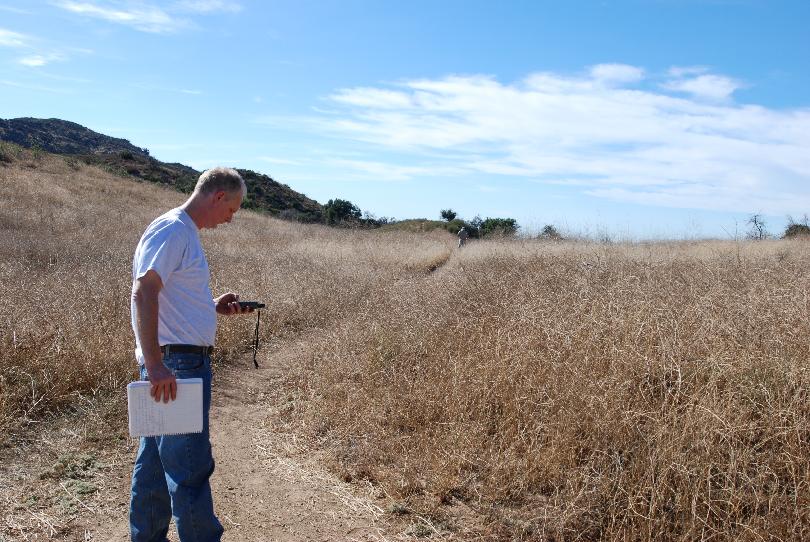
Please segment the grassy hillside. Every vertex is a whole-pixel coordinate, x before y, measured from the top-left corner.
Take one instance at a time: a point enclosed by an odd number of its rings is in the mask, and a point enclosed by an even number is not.
[[[0,120],[0,162],[4,155],[14,155],[20,147],[33,150],[35,154],[50,153],[66,155],[74,166],[79,162],[102,167],[113,174],[168,186],[184,193],[191,192],[201,172],[182,164],[161,162],[150,156],[148,150],[132,145],[129,141],[100,134],[78,124],[58,119],[17,118]],[[244,207],[289,220],[305,222],[322,222],[323,208],[319,203],[274,180],[270,176],[243,169],[239,170],[246,182],[248,191]]]
[[[127,140],[108,136],[94,132],[79,124],[58,119],[17,118],[15,119],[0,119],[0,140],[11,142],[26,148],[37,148],[48,153],[81,155],[86,154],[110,154],[127,153],[148,156],[148,150],[133,145]]]
[[[343,230],[286,222],[242,210],[232,224],[203,234],[215,293],[231,289],[268,302],[263,339],[316,331],[287,376],[288,404],[279,422],[331,451],[334,469],[345,479],[374,484],[398,502],[395,513],[418,513],[436,528],[462,540],[801,540],[810,538],[810,325],[806,292],[810,283],[810,246],[799,241],[674,243],[609,245],[522,241],[474,242],[458,252],[450,234]],[[7,441],[63,407],[120,390],[134,374],[128,304],[132,251],[144,227],[159,213],[182,202],[181,194],[51,155],[22,151],[0,165],[0,181],[7,189],[0,203],[0,294],[6,302],[0,305],[0,434]],[[217,364],[237,361],[251,339],[252,320],[224,319],[218,334]]]

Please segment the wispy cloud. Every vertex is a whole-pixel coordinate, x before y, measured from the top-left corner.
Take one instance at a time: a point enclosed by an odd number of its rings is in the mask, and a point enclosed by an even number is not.
[[[6,29],[0,28],[0,46],[19,48],[29,46],[30,39],[28,36],[12,31]]]
[[[259,156],[258,159],[262,161],[276,165],[283,165],[298,166],[302,165],[302,162],[295,160],[288,159],[268,156]]]
[[[775,213],[801,213],[810,208],[810,109],[774,110],[759,106],[733,103],[733,93],[744,84],[728,76],[713,74],[706,67],[674,67],[664,78],[647,76],[642,68],[618,64],[594,66],[578,77],[547,72],[532,74],[510,85],[487,76],[457,76],[407,81],[398,84],[339,89],[327,99],[333,107],[311,119],[308,125],[338,136],[362,141],[372,149],[394,151],[405,158],[390,164],[344,162],[344,166],[371,174],[390,172],[388,177],[405,178],[429,174],[411,166],[429,155],[434,159],[430,175],[456,175],[460,171],[528,178],[538,182],[571,185],[595,197],[677,207],[739,211],[758,210]]]
[[[238,13],[243,9],[240,3],[221,0],[184,0],[176,3],[175,7],[179,10],[187,11],[197,13],[212,13],[223,12]]]
[[[58,0],[55,5],[63,9],[76,14],[100,19],[119,24],[123,24],[144,32],[161,33],[174,32],[188,25],[188,22],[174,17],[160,7],[139,2],[129,2],[121,3],[66,0]]]
[[[70,93],[70,91],[62,88],[46,87],[46,86],[26,84],[8,80],[0,80],[0,85],[2,85],[29,90],[39,91],[52,93],[65,94]]]
[[[66,57],[60,53],[50,53],[46,54],[39,54],[29,55],[18,59],[18,63],[30,67],[40,67],[55,61],[60,61],[65,60]]]
[[[4,5],[0,5],[0,11],[24,15],[32,15],[33,12],[23,9],[16,7]]]
[[[150,33],[174,33],[181,30],[194,27],[194,22],[183,15],[200,14],[204,15],[227,12],[236,13],[242,10],[242,6],[236,2],[221,0],[183,0],[167,4],[130,0],[55,0],[55,5],[73,13],[131,27],[137,30]]]
[[[203,91],[196,89],[189,89],[165,87],[155,85],[151,84],[141,83],[132,85],[136,88],[152,92],[158,92],[177,93],[189,95],[202,95]]]
[[[724,100],[729,99],[734,92],[744,86],[741,83],[731,78],[727,77],[709,74],[706,74],[695,77],[684,77],[669,81],[663,84],[663,88],[670,90],[688,93],[699,98],[704,98],[712,100]]]

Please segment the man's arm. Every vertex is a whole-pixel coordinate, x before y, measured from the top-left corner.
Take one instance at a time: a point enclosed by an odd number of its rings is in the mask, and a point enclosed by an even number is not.
[[[151,395],[157,402],[163,397],[164,402],[175,399],[177,387],[175,375],[163,364],[158,339],[158,295],[162,287],[162,281],[158,273],[150,269],[145,275],[137,279],[133,284],[132,295],[136,312],[136,331],[143,355],[148,376],[151,386]]]

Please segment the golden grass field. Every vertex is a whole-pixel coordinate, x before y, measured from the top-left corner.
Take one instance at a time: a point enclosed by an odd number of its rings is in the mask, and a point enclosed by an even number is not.
[[[810,540],[810,366],[810,241],[721,241],[620,244],[520,240],[471,243],[459,252],[449,234],[341,230],[290,223],[242,211],[230,225],[203,234],[215,294],[228,290],[268,302],[262,330],[265,343],[281,336],[313,335],[305,355],[286,375],[290,404],[282,421],[332,453],[334,470],[346,480],[371,481],[399,501],[403,510],[420,511],[449,533],[462,530],[484,540]],[[0,164],[0,229],[0,441],[13,447],[14,437],[79,400],[118,393],[135,374],[129,303],[132,252],[142,231],[156,215],[183,202],[182,195],[62,159],[16,149],[12,163]],[[217,363],[244,362],[255,321],[248,319],[220,323]]]

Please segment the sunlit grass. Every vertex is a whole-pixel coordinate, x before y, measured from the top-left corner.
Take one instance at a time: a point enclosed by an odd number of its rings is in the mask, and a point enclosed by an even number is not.
[[[215,294],[229,290],[269,303],[263,317],[265,341],[317,331],[286,379],[295,407],[284,420],[332,452],[335,470],[346,479],[371,480],[397,501],[399,511],[414,510],[465,539],[520,540],[745,540],[810,538],[810,331],[807,290],[810,279],[810,245],[800,241],[621,244],[515,242],[472,242],[459,252],[450,234],[339,230],[280,221],[242,211],[232,224],[203,234]],[[181,203],[184,196],[54,157],[6,149],[9,161],[0,164],[4,198],[0,199],[0,427],[7,436],[87,395],[118,393],[135,374],[129,303],[132,252],[144,228],[158,214]],[[235,317],[219,322],[217,363],[243,362],[255,320]]]

